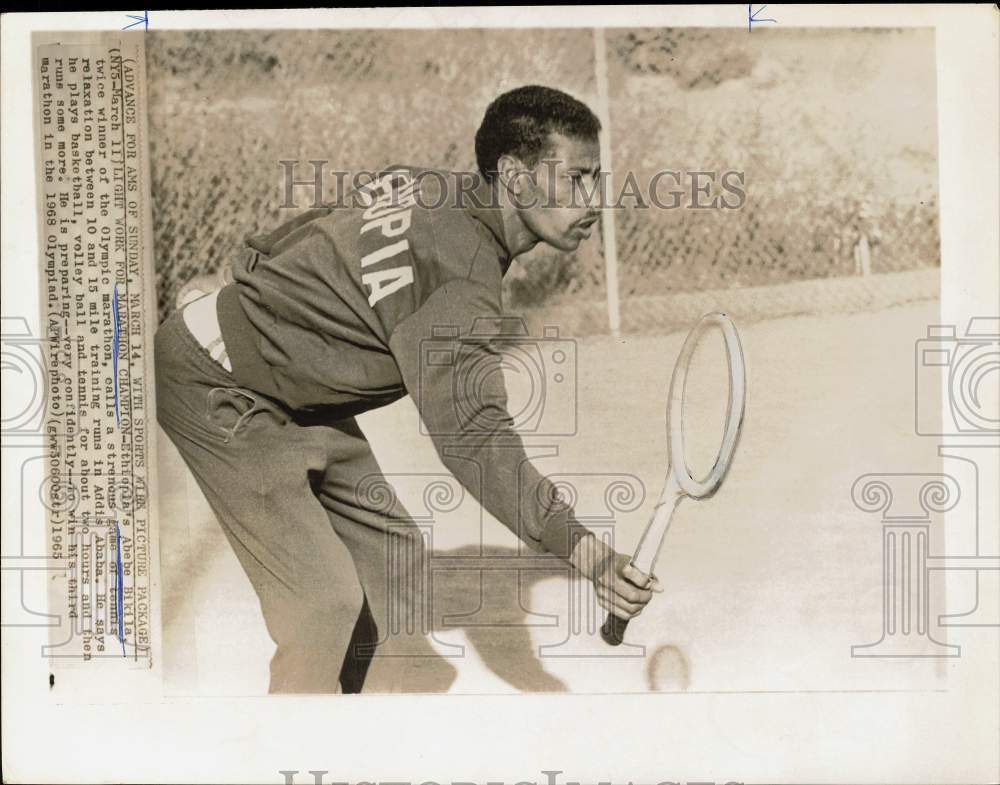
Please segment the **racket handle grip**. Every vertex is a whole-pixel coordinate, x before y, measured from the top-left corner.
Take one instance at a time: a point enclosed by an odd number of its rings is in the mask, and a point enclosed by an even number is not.
[[[601,634],[602,638],[608,645],[617,646],[623,642],[626,629],[629,623],[629,619],[623,619],[613,614],[609,613],[601,629]]]

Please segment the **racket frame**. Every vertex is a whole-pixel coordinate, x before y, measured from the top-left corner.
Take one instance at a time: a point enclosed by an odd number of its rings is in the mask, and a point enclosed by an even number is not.
[[[725,313],[713,312],[704,315],[688,334],[674,367],[671,379],[667,410],[667,441],[668,463],[665,481],[651,518],[636,548],[630,564],[648,578],[644,588],[656,581],[654,570],[675,510],[685,497],[698,500],[712,497],[724,481],[732,463],[742,427],[746,403],[746,367],[738,330]],[[712,326],[720,328],[725,341],[729,379],[726,423],[722,441],[714,463],[706,476],[699,480],[692,475],[686,461],[683,429],[684,397],[690,360],[704,332]],[[601,631],[606,642],[615,646],[622,641],[627,620],[613,618],[610,613]]]

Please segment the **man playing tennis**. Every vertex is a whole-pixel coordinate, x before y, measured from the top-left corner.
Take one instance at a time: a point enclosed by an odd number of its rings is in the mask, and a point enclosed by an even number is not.
[[[277,646],[271,664],[271,692],[360,692],[372,654],[436,660],[424,634],[399,634],[399,619],[424,619],[425,556],[420,532],[399,504],[377,505],[358,489],[380,470],[353,416],[412,394],[444,464],[480,503],[531,548],[560,556],[593,582],[601,606],[623,619],[634,617],[652,597],[645,576],[576,523],[571,509],[541,501],[556,498],[550,483],[529,464],[508,412],[502,378],[498,349],[490,340],[467,340],[475,323],[499,326],[501,281],[513,258],[542,243],[570,252],[588,237],[599,213],[581,194],[594,194],[599,172],[598,119],[584,104],[558,90],[532,85],[503,94],[490,105],[475,138],[478,182],[437,171],[395,166],[355,192],[352,205],[310,211],[249,244],[249,250],[233,267],[233,282],[185,306],[166,320],[156,335],[158,419],[198,481],[258,595],[269,633]],[[439,327],[450,328],[463,361],[422,363],[421,342],[440,335]]]

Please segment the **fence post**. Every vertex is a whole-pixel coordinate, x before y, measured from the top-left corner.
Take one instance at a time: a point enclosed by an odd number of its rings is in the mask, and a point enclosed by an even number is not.
[[[613,170],[611,157],[608,79],[605,40],[605,32],[603,28],[593,28],[595,58],[595,73],[597,88],[597,114],[602,126],[602,133],[600,137],[600,149],[602,173],[606,173],[607,192],[602,189],[602,230],[605,267],[609,329],[612,335],[616,337],[620,335],[620,320],[615,220],[614,209],[604,197],[608,192],[614,199]]]
[[[870,246],[866,233],[862,232],[854,248],[855,270],[855,275],[867,276],[871,274]]]

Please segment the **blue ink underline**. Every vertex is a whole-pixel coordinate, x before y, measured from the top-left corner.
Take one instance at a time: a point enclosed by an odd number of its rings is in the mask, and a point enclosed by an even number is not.
[[[121,536],[119,524],[116,519],[115,525],[116,547],[116,596],[117,636],[121,644],[123,657],[127,656],[126,655],[124,633],[123,616],[124,605],[123,596],[123,565],[121,555]]]
[[[124,613],[124,606],[123,565],[121,551],[121,535],[119,523],[115,520],[116,557],[115,572],[116,576],[115,599],[115,609],[117,620],[117,637],[121,644],[123,657],[126,656],[123,619]],[[112,304],[113,316],[113,374],[114,408],[117,426],[121,428],[119,381],[118,377],[119,361],[119,353],[121,338],[121,325],[119,309],[119,297],[116,283],[113,290]]]
[[[118,375],[118,358],[121,333],[121,326],[119,310],[119,302],[117,284],[114,285],[112,306],[113,312],[113,355],[114,395],[114,406],[116,422],[119,427],[121,426]]]

